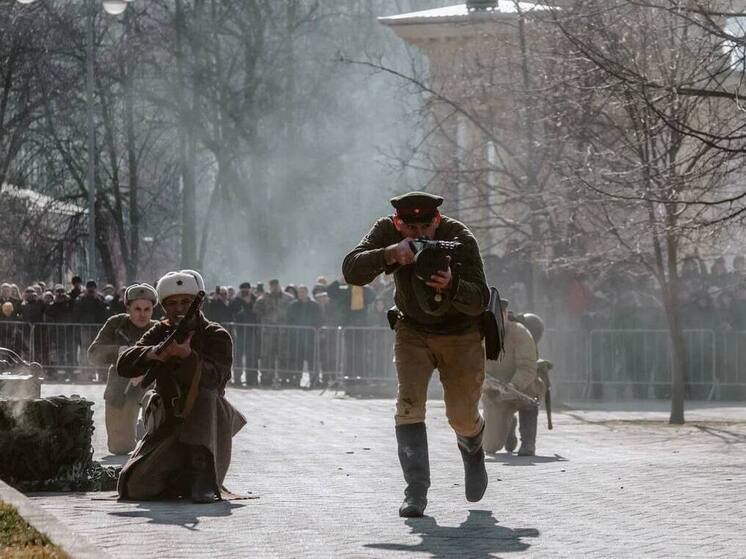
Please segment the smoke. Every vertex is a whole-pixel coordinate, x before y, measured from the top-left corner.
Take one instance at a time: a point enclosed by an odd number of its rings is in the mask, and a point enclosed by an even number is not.
[[[262,116],[259,134],[271,148],[267,153],[241,161],[242,177],[251,204],[243,212],[228,202],[218,211],[220,223],[214,223],[203,268],[208,285],[263,281],[276,276],[282,283],[311,284],[319,274],[334,280],[341,275],[341,259],[365,234],[377,217],[390,213],[389,197],[405,191],[422,188],[425,179],[395,161],[418,136],[420,98],[393,76],[341,60],[373,60],[408,73],[423,63],[419,54],[408,49],[404,42],[377,21],[376,17],[422,8],[422,2],[359,3],[357,8],[322,7],[330,12],[316,15],[316,23],[295,37],[286,58],[281,58],[277,72],[286,88],[274,110]],[[209,185],[214,176],[206,176],[204,183]],[[206,186],[203,199],[209,198]]]

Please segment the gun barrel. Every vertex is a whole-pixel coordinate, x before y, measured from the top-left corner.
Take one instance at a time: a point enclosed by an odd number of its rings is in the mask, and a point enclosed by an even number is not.
[[[494,378],[486,377],[485,380],[485,384],[490,388],[505,393],[509,394],[523,403],[532,407],[538,407],[539,403],[537,399],[531,397],[506,383]]]

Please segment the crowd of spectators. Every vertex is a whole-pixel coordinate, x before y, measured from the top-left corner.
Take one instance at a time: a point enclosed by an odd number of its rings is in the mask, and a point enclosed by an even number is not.
[[[379,277],[371,285],[363,287],[347,285],[343,280],[329,281],[320,275],[311,287],[302,284],[282,286],[276,278],[266,284],[245,282],[237,286],[218,286],[208,296],[203,308],[206,317],[227,327],[234,337],[235,354],[234,381],[238,384],[270,384],[279,382],[297,384],[304,370],[311,374],[312,382],[318,382],[317,353],[327,374],[339,368],[340,353],[337,327],[387,326],[386,312],[393,304],[393,283],[390,278]],[[67,288],[60,284],[49,286],[43,281],[34,282],[21,291],[16,284],[3,283],[0,288],[0,345],[13,349],[27,358],[33,358],[47,367],[50,378],[58,368],[67,369],[64,375],[69,377],[69,371],[86,365],[85,350],[99,328],[109,316],[127,311],[123,303],[124,288],[106,284],[102,289],[91,279],[84,286],[81,277],[74,277]],[[348,369],[360,369],[365,359],[354,351],[347,351]],[[318,349],[315,332],[322,327],[328,328]],[[156,306],[153,318],[163,318],[162,310]],[[259,375],[260,363],[264,373]]]
[[[539,312],[551,328],[559,330],[586,330],[601,329],[624,330],[654,330],[667,328],[664,300],[659,284],[652,274],[639,263],[619,262],[611,264],[591,261],[582,269],[570,266],[559,266],[548,272],[527,270],[527,261],[518,255],[506,260],[496,274],[496,283],[507,297],[516,300],[516,306],[523,311]],[[746,257],[739,255],[734,257],[729,268],[725,257],[714,258],[709,265],[695,253],[682,259],[678,273],[678,308],[685,329],[725,331],[746,331]],[[534,275],[531,282],[525,279]]]

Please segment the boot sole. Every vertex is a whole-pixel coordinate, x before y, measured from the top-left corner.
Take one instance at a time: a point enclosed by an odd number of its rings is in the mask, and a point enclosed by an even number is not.
[[[423,517],[424,515],[424,511],[414,510],[400,510],[399,512],[399,516],[403,518],[416,518]]]

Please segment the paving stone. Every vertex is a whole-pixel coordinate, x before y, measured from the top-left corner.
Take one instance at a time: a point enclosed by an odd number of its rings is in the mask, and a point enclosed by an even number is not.
[[[587,409],[555,414],[555,430],[547,431],[541,415],[538,444],[539,456],[533,458],[499,454],[487,459],[491,485],[481,503],[467,503],[463,495],[463,471],[454,435],[447,425],[442,402],[432,402],[427,409],[432,478],[427,518],[403,520],[396,515],[404,487],[397,460],[393,426],[393,403],[388,400],[361,400],[298,390],[229,390],[228,397],[246,416],[249,424],[234,440],[234,458],[225,485],[234,492],[257,492],[261,499],[199,506],[186,502],[119,503],[108,494],[35,495],[32,500],[113,557],[415,557],[743,557],[746,541],[742,525],[746,509],[741,491],[746,481],[746,464],[743,459],[746,436],[746,416],[742,408],[703,406],[691,414],[701,423],[683,426],[665,425],[666,407],[632,410]],[[76,393],[94,400],[96,426],[103,426],[102,386],[46,385],[43,394]],[[96,457],[110,463],[102,427],[94,433]]]

